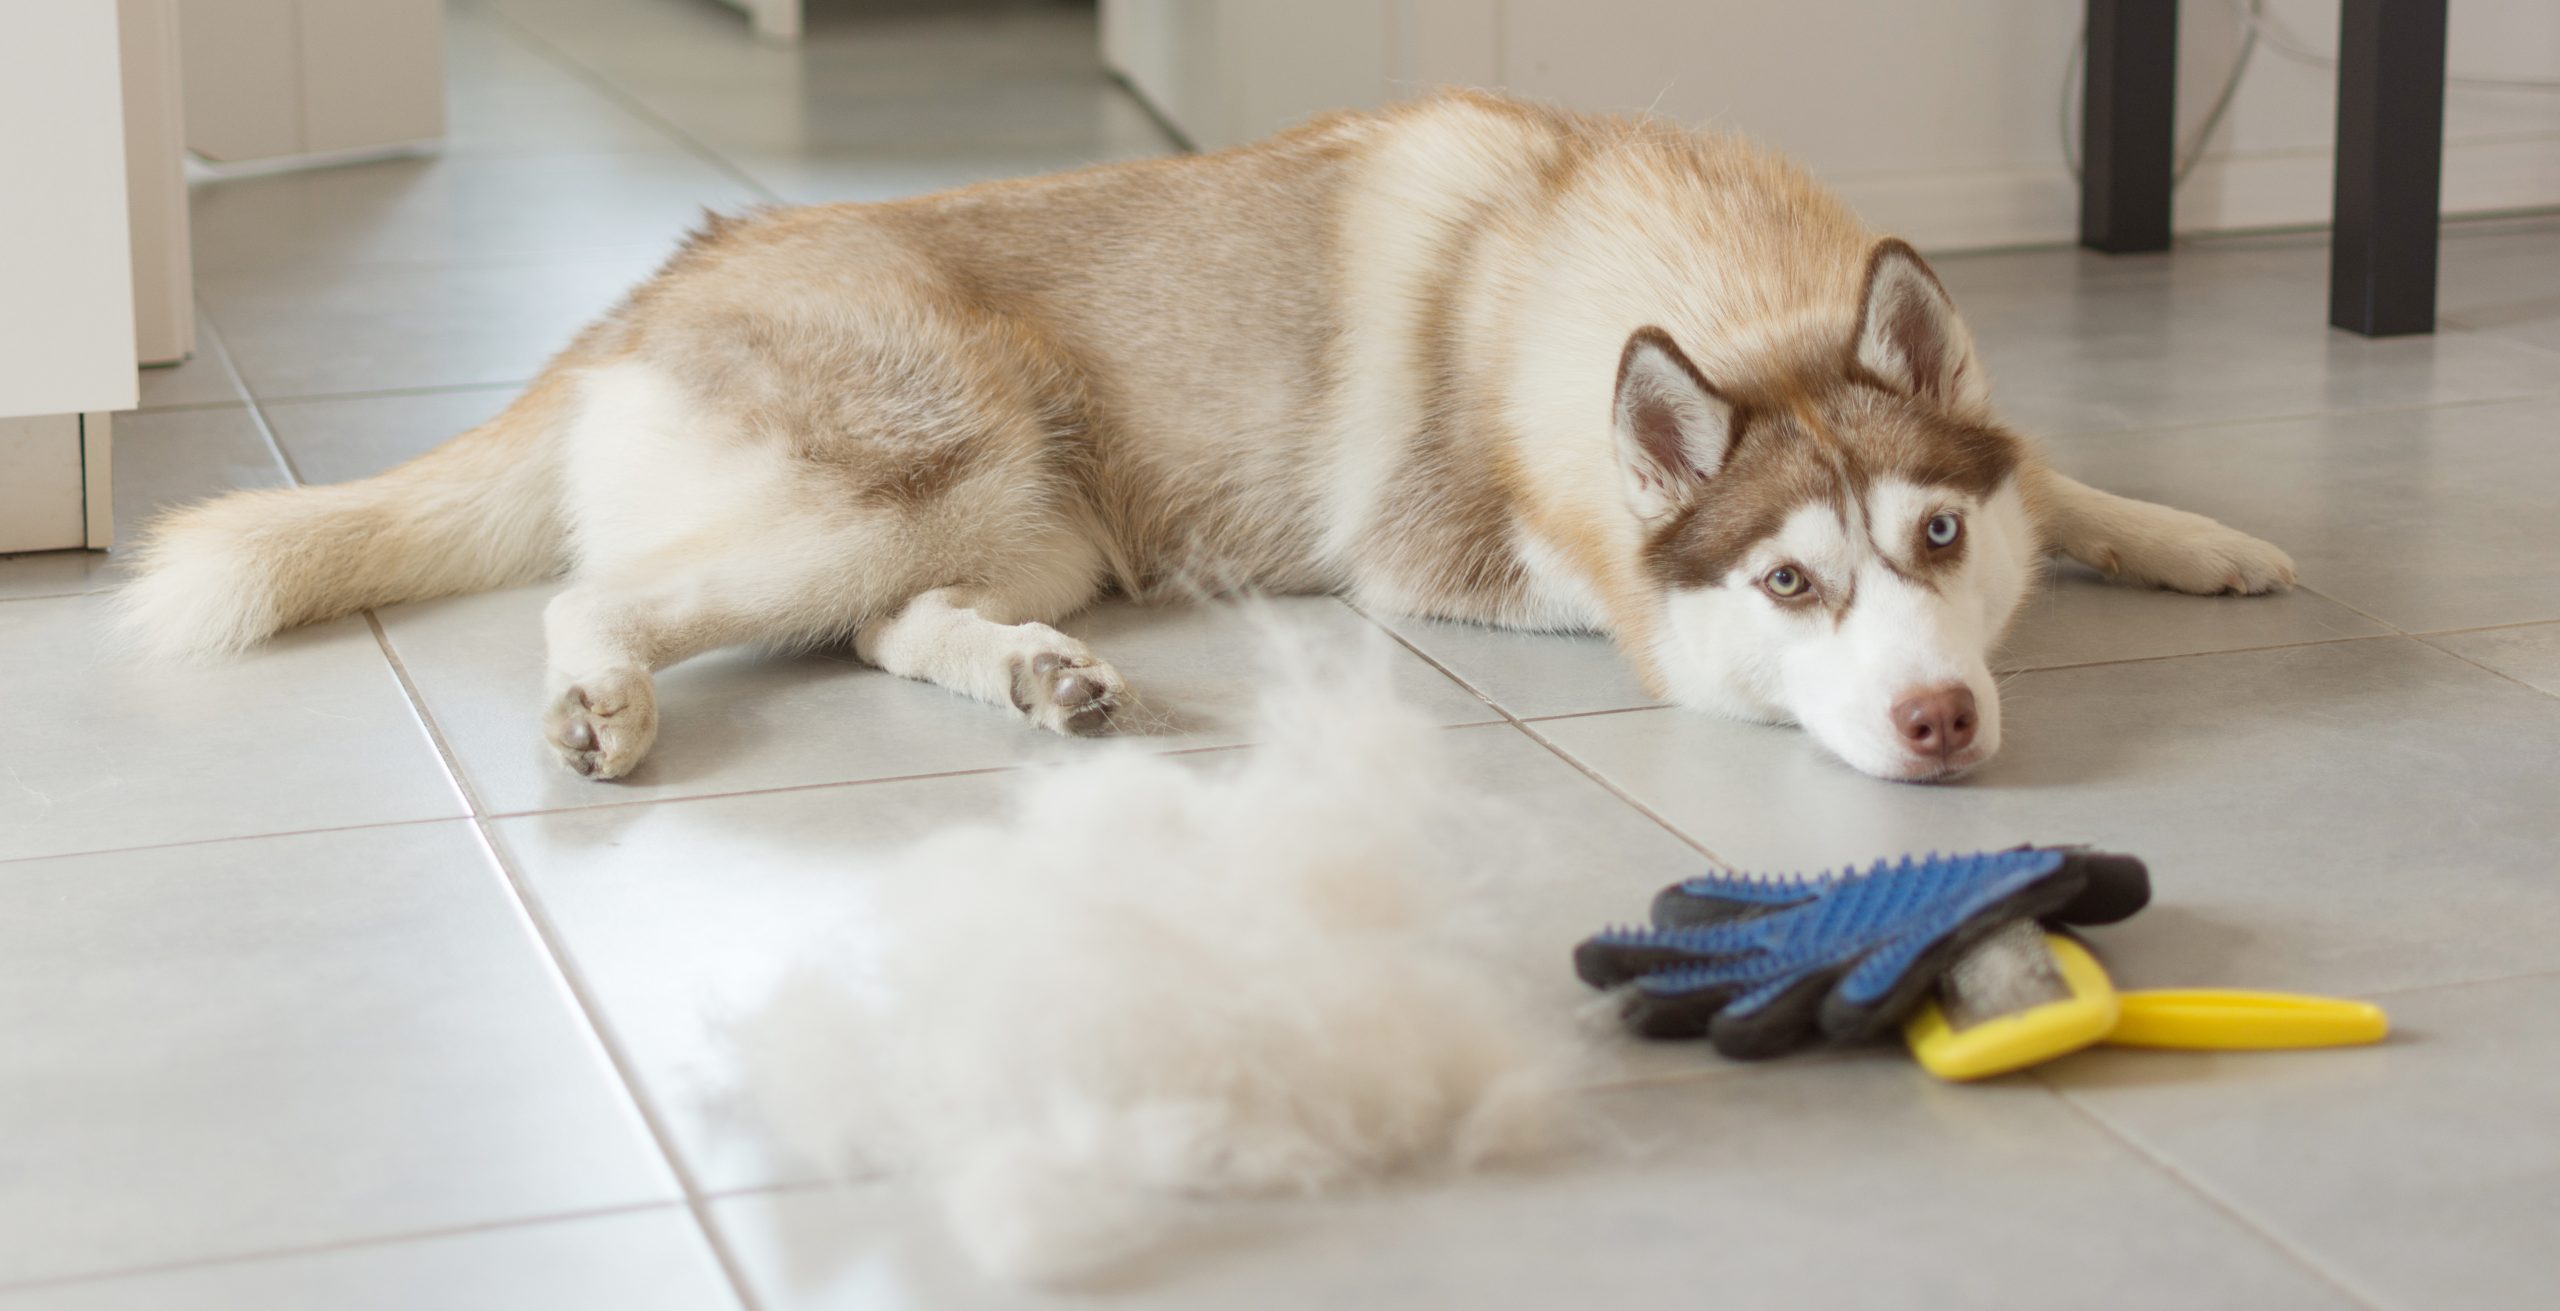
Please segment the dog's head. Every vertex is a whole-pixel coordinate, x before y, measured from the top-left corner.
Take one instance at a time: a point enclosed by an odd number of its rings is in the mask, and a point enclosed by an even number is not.
[[[1868,260],[1859,323],[1832,360],[1785,370],[1784,378],[1705,377],[1665,330],[1640,328],[1623,348],[1613,418],[1629,503],[1645,531],[1644,565],[1665,601],[1657,664],[1677,701],[1747,717],[1798,723],[1853,767],[1884,778],[1946,779],[1988,759],[2000,746],[2001,714],[1987,659],[2026,590],[2039,545],[2019,487],[2021,442],[1992,422],[1984,371],[1943,287],[1907,244],[1886,240]]]

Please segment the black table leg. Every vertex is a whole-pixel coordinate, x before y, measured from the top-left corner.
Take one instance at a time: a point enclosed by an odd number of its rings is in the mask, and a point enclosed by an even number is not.
[[[2369,336],[2428,333],[2434,330],[2444,107],[2447,0],[2342,0],[2330,306],[2330,324]]]
[[[2178,6],[2175,0],[2086,0],[2086,52],[2082,135],[2081,244],[2111,254],[2169,249],[2175,141],[2175,98]]]

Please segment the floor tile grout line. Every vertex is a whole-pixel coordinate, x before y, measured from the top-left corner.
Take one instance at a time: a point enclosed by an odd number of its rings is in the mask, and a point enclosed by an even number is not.
[[[2002,667],[1995,670],[1995,678],[2005,678],[2043,673],[2243,654],[2250,654],[2410,638],[2415,635],[2395,631],[2259,645],[2239,646],[2196,651],[2044,665]]]
[[[2415,984],[2370,991],[2355,995],[2368,999],[2405,997],[2419,994],[2479,987],[2488,987],[2560,977],[2560,968],[2528,970],[2500,975]]]
[[[199,344],[197,354],[201,356],[209,343],[214,361],[219,363],[221,376],[230,386],[233,396],[227,401],[204,403],[203,408],[246,403],[250,397],[250,389],[228,346],[226,336],[219,327],[204,296],[196,290],[192,281],[189,290],[190,307],[208,342]],[[176,409],[201,408],[200,406],[140,407],[134,413],[152,412],[156,408]]]
[[[1673,710],[1679,708],[1669,703],[1650,704],[1534,715],[1524,714],[1518,717],[1521,723],[1544,723],[1637,713],[1658,710]]]
[[[2481,671],[2510,683],[2535,695],[2560,699],[2560,692],[2547,690],[2425,637],[2412,634],[2411,638],[2429,648]]]
[[[2422,640],[2440,637],[2447,637],[2539,627],[2560,627],[2560,615],[2549,618],[2506,622],[2445,629],[2408,630],[2408,635]]]
[[[0,857],[0,869],[13,865],[40,861],[170,850],[219,844],[465,822],[472,818],[467,813],[277,831],[225,835],[116,847],[100,848]]]
[[[481,801],[458,756],[374,612],[367,610],[363,615],[441,763],[472,812],[468,821],[482,850],[497,870],[532,936],[551,963],[557,983],[579,1015],[681,1193],[684,1205],[745,1311],[757,1311],[760,1306],[742,1266],[710,1216],[708,1204],[663,1115],[649,1095],[635,1065],[604,1013],[538,893],[497,839]]]
[[[2430,640],[2431,636],[2449,636],[2464,632],[2490,631],[2486,629],[2448,630],[2422,634],[2408,629],[2327,593],[2298,583],[2304,590],[2392,629],[2398,636],[2414,641],[2425,647],[2511,684],[2535,696],[2560,699],[2560,693],[2554,693]]]
[[[1711,863],[1729,870],[1733,867],[1710,848],[1613,783],[1609,779],[1532,728],[1526,721],[1393,628],[1345,598],[1343,604],[1381,631],[1400,646],[1500,713],[1513,728],[1684,844],[1699,852]]]
[[[8,596],[0,596],[0,605],[14,602],[58,600],[100,595],[117,590],[113,584],[103,586],[65,591]]]
[[[558,982],[580,1015],[681,1192],[682,1201],[744,1311],[758,1311],[761,1305],[741,1263],[711,1216],[709,1201],[684,1157],[662,1112],[650,1097],[626,1048],[610,1025],[538,894],[493,834],[485,817],[474,815],[472,825],[486,855],[496,867],[541,948],[551,958]]]
[[[2560,393],[2546,389],[2484,397],[2468,397],[2442,401],[2240,416],[2162,424],[2128,424],[2109,427],[2062,430],[2035,434],[2038,441],[2090,439],[2154,433],[2183,433],[2266,424],[2293,423],[2309,420],[2424,413],[2437,410],[2464,410],[2550,399]]]
[[[360,611],[380,653],[469,814],[467,822],[553,968],[556,979],[584,1023],[677,1186],[697,1228],[745,1311],[759,1311],[760,1303],[724,1236],[712,1223],[693,1174],[679,1152],[661,1114],[649,1098],[616,1034],[612,1031],[537,894],[494,837],[479,793],[373,609]],[[250,409],[263,436],[295,487],[306,483],[272,427],[261,403],[253,395]]]
[[[666,1200],[578,1209],[383,1233],[307,1244],[229,1252],[223,1254],[0,1283],[0,1294],[10,1294],[223,1267],[437,1241],[452,1238],[680,1209],[681,1202]]]
[[[137,416],[196,412],[242,407],[247,404],[247,396],[243,395],[215,400],[181,402],[153,405],[141,405],[129,410],[114,412],[120,416],[128,415]]]
[[[261,404],[290,406],[382,398],[391,399],[513,391],[527,387],[532,378],[489,382],[460,383],[346,392],[301,393],[279,396],[252,396]]]
[[[530,28],[499,6],[489,6],[483,11],[528,50],[556,65],[719,171],[764,198],[766,203],[779,205],[787,203],[781,195],[721,153],[650,106],[616,82],[581,61],[553,41]]]
[[[2360,1289],[2345,1276],[2191,1172],[2156,1151],[2138,1137],[2051,1082],[2041,1070],[2029,1070],[2029,1077],[2071,1112],[2189,1194],[2197,1197],[2232,1223],[2356,1305],[2371,1311],[2383,1311],[2388,1304]]]
[[[220,286],[252,283],[293,285],[296,279],[342,283],[346,278],[393,274],[495,272],[625,264],[631,257],[671,255],[681,242],[681,231],[660,240],[634,240],[546,249],[539,248],[467,251],[417,258],[353,258],[341,260],[308,260],[203,272],[201,280]]]
[[[892,774],[668,796],[647,796],[574,805],[487,812],[483,817],[495,821],[565,815],[659,805],[674,805],[888,784],[912,783],[1023,772],[1069,763],[1071,756],[908,774]],[[1266,745],[1255,740],[1166,748],[1147,753],[1157,757],[1176,757],[1247,751]],[[1504,726],[1509,722],[1500,717],[1432,725],[1434,731],[1446,732]],[[1122,738],[1115,741],[1131,743],[1142,739]]]

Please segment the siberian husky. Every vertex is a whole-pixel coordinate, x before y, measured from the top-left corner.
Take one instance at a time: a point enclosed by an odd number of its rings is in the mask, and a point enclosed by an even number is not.
[[[1994,754],[2002,727],[1987,659],[2049,549],[2131,582],[2199,593],[2268,591],[2294,577],[2283,551],[2200,516],[2099,492],[2060,475],[1995,418],[1984,368],[1944,288],[1911,246],[1875,235],[1793,165],[1739,141],[1640,118],[1585,116],[1478,94],[1450,94],[1378,113],[1339,114],[1242,149],[993,184],[897,203],[780,209],[709,221],[657,275],[574,341],[503,415],[400,467],[355,484],[236,493],[168,515],[149,537],[125,602],[136,635],[160,652],[223,651],[358,608],[570,575],[545,614],[550,680],[541,732],[569,769],[610,780],[640,764],[658,729],[652,672],[717,646],[851,641],[860,658],[1072,734],[1108,731],[1132,694],[1103,656],[1052,627],[1106,592],[1163,596],[1199,585],[1345,593],[1366,607],[1520,628],[1606,632],[1657,695],[1727,715],[1797,723],[1854,768],[1896,780],[1952,777]]]

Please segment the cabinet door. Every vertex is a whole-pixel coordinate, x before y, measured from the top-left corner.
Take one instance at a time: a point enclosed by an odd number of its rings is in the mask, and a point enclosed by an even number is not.
[[[75,548],[87,545],[86,498],[84,486],[81,415],[0,418],[0,553]]]
[[[61,415],[129,409],[136,405],[135,334],[116,5],[85,3],[0,3],[0,416]]]

